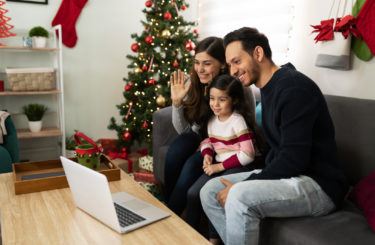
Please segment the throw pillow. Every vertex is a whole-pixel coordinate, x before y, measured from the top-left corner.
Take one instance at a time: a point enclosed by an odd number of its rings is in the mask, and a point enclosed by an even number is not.
[[[373,171],[373,172],[363,179],[358,183],[355,186],[352,190],[349,195],[349,199],[350,199],[358,206],[365,216],[367,220],[367,221],[373,230],[375,231],[375,171]]]

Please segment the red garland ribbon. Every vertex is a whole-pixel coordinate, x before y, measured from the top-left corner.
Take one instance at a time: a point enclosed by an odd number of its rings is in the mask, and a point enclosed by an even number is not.
[[[174,5],[176,10],[177,16],[179,16],[179,12],[178,7],[176,3],[177,2],[175,2],[172,0],[171,4],[172,2],[172,5]]]
[[[310,25],[315,29],[312,33],[316,32],[320,33],[313,39],[317,42],[320,41],[325,41],[332,40],[334,36],[334,31],[337,32],[341,32],[342,34],[345,38],[346,39],[350,33],[359,39],[362,39],[359,31],[355,28],[356,20],[352,15],[348,15],[342,18],[337,18],[335,28],[334,27],[333,29],[334,19],[322,20],[320,25]]]
[[[151,71],[154,58],[154,54],[152,54],[152,57],[149,65],[148,72],[150,72]]]
[[[128,117],[131,111],[133,104],[133,102],[129,102],[129,106],[130,105],[127,113],[125,117],[127,120],[128,118]]]

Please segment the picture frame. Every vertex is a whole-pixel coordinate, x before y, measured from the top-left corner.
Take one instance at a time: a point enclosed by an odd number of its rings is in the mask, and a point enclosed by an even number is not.
[[[48,4],[48,0],[6,0],[9,2],[14,2],[27,3],[38,4],[42,4],[46,5]]]

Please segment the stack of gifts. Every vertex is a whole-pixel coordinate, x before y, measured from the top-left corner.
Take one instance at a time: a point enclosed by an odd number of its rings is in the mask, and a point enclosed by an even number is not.
[[[154,176],[153,171],[153,160],[151,156],[147,155],[139,158],[138,164],[139,166],[138,172],[134,172],[134,179],[142,186],[146,189],[152,194],[156,197],[160,199],[161,198],[161,194],[160,189],[158,185],[158,183]]]

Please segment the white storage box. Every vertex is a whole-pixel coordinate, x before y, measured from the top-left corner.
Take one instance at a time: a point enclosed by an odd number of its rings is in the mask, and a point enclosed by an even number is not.
[[[31,68],[12,68],[10,67],[5,69],[8,79],[10,86],[11,91],[39,91],[52,90],[56,88],[55,83],[54,68],[47,67]]]

